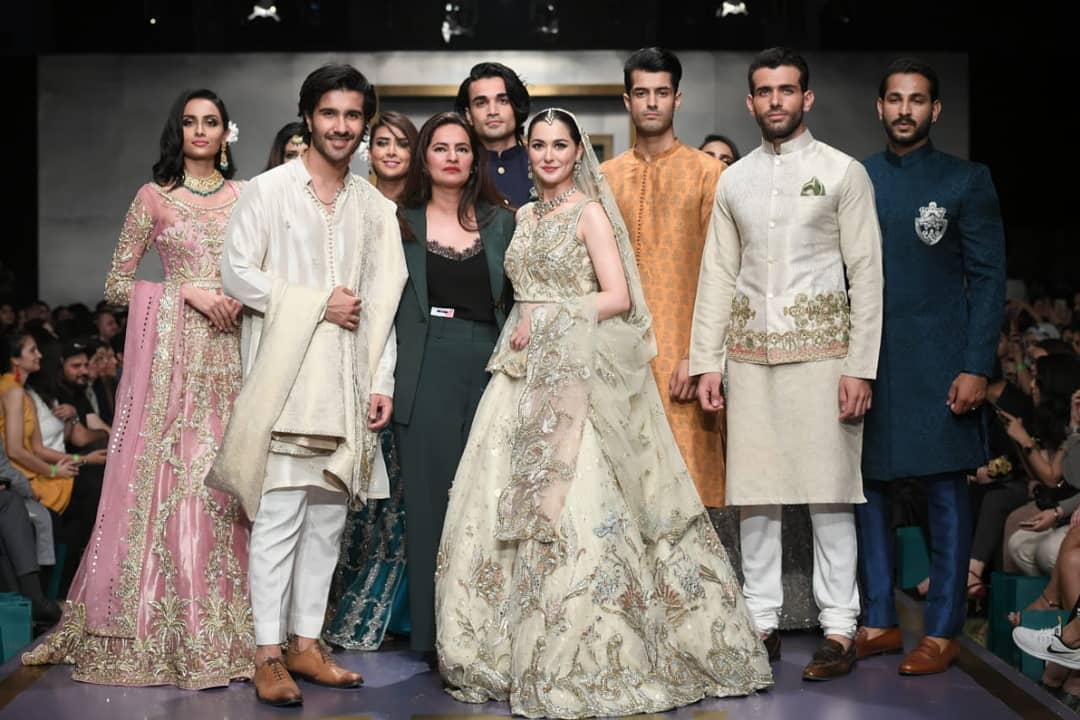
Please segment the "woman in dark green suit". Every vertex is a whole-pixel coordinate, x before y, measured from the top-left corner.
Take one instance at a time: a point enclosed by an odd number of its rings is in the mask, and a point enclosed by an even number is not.
[[[443,113],[430,118],[420,130],[419,139],[401,203],[402,232],[409,277],[395,320],[398,349],[394,409],[394,425],[405,497],[412,650],[427,652],[434,651],[434,578],[436,557],[451,484],[467,439],[474,414],[489,377],[485,369],[506,316],[512,292],[503,269],[503,259],[514,230],[514,217],[504,208],[488,174],[485,151],[471,127],[456,113]]]

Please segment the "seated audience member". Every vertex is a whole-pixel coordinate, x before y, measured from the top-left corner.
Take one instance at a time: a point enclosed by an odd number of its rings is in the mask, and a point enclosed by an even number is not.
[[[35,532],[21,498],[13,488],[19,480],[26,483],[26,479],[10,463],[0,447],[0,591],[16,592],[30,599],[32,619],[37,623],[47,626],[59,620],[60,612],[55,602],[45,597],[36,556],[36,545]]]
[[[96,337],[107,343],[116,335],[120,332],[121,328],[114,313],[109,309],[105,308],[97,311],[93,314],[93,320],[96,330]]]
[[[969,563],[968,598],[975,600],[984,600],[988,589],[985,579],[987,570],[998,564],[995,559],[1000,557],[1004,525],[1007,515],[1030,500],[1027,480],[1017,446],[1008,435],[1004,421],[997,413],[997,408],[1016,417],[1026,426],[1031,426],[1034,409],[1032,399],[1002,377],[995,377],[987,386],[987,401],[982,410],[987,416],[988,440],[990,459],[988,463],[979,467],[969,479],[975,519],[974,532]]]
[[[98,338],[91,338],[87,343],[89,358],[88,395],[97,414],[105,428],[111,428],[115,406],[115,393],[117,385],[117,367],[116,358],[110,344]]]
[[[6,302],[0,302],[0,338],[14,332],[17,326],[17,315],[12,303]]]
[[[32,488],[44,505],[57,513],[64,513],[70,500],[79,463],[69,455],[47,448],[42,444],[40,427],[34,405],[24,386],[29,376],[40,369],[41,354],[33,337],[27,333],[7,337],[4,342],[5,358],[8,369],[0,378],[0,435],[3,439],[7,454],[13,465],[30,479]]]

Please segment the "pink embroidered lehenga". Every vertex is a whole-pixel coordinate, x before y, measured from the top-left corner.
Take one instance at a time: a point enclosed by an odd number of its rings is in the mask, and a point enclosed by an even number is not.
[[[100,505],[94,532],[71,587],[60,625],[22,661],[26,664],[71,663],[74,680],[132,686],[171,684],[191,690],[227,685],[231,679],[252,677],[254,641],[247,581],[248,526],[235,499],[204,485],[241,382],[238,332],[219,332],[207,318],[183,302],[180,285],[190,282],[209,289],[220,289],[220,257],[226,223],[239,194],[240,184],[229,182],[206,197],[181,187],[168,191],[155,184],[143,185],[129,209],[106,283],[106,300],[129,305],[125,358]],[[167,278],[162,284],[135,280],[136,267],[151,245],[157,248]]]

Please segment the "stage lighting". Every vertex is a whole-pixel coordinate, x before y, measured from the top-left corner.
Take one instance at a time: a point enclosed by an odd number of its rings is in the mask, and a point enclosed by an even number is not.
[[[444,4],[444,17],[441,27],[441,33],[444,43],[449,44],[454,37],[465,36],[470,37],[474,35],[477,18],[475,3],[468,0],[450,0]]]

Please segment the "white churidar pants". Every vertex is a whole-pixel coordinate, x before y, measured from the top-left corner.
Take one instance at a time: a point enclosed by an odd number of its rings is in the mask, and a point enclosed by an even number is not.
[[[813,594],[819,609],[819,623],[825,635],[838,635],[854,638],[860,606],[857,582],[857,542],[853,507],[849,504],[809,504],[814,543]],[[782,505],[750,505],[741,507],[740,529],[745,601],[759,633],[767,633],[778,627],[780,611],[783,605],[781,526]]]
[[[312,486],[274,489],[264,493],[252,527],[250,542],[249,576],[256,645],[272,645],[284,642],[290,633],[310,639],[321,636],[328,600],[328,595],[339,554],[340,541],[347,515],[347,497],[345,493],[326,490],[318,479],[313,479]],[[270,453],[267,466],[268,485],[290,485],[296,482],[273,483],[287,475],[294,481],[296,472],[310,472],[311,460]]]

